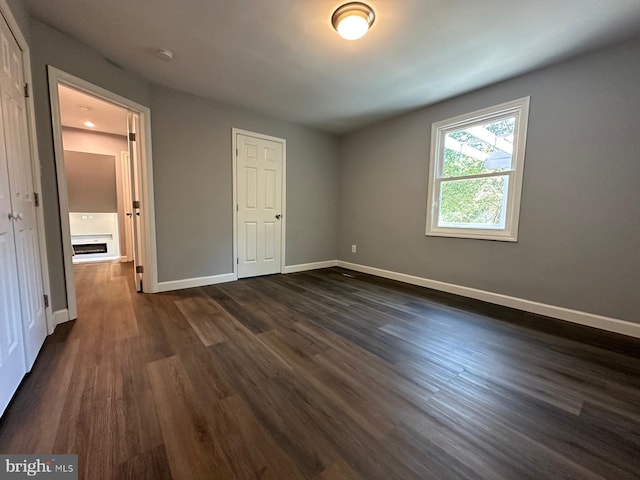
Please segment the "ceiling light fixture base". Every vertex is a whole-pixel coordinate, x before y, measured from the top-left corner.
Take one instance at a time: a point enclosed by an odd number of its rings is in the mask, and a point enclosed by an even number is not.
[[[341,6],[335,10],[332,16],[331,23],[340,36],[348,40],[355,40],[364,36],[372,26],[375,20],[375,13],[373,9],[366,4],[359,2],[351,2]]]

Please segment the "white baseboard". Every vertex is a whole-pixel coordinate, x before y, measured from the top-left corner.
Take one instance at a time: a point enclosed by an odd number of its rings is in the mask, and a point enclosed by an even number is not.
[[[155,292],[163,292],[197,287],[229,282],[237,280],[237,276],[233,273],[229,273],[227,274],[222,274],[213,276],[201,277],[180,280],[172,281],[158,282],[156,286]]]
[[[331,260],[327,261],[317,262],[295,265],[285,266],[282,273],[287,274],[305,271],[326,268],[333,267],[337,266],[338,262],[337,260]]]
[[[73,265],[74,264],[99,263],[103,263],[117,261],[121,261],[121,257],[119,256],[98,257],[92,258],[83,258],[79,255],[75,255],[72,260]]]
[[[542,303],[477,289],[419,277],[343,261],[337,261],[337,266],[356,271],[394,280],[480,300],[533,313],[563,320],[582,325],[596,328],[629,336],[640,338],[640,325],[627,321]]]
[[[70,320],[69,311],[66,309],[61,309],[63,310],[58,310],[53,312],[53,330],[58,325],[66,322]]]
[[[182,280],[172,281],[158,282],[154,291],[158,293],[163,292],[184,289],[229,282],[237,280],[237,276],[233,273],[219,275],[186,279]],[[283,273],[292,273],[316,269],[332,267],[337,266],[337,260],[332,260],[328,261],[318,262],[289,266],[285,266]]]

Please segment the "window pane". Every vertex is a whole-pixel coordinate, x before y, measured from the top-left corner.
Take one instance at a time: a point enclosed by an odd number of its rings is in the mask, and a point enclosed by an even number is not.
[[[439,217],[438,222],[438,227],[465,228],[505,228],[508,186],[509,176],[502,176],[479,178],[464,180],[450,180],[441,182]]]
[[[512,168],[512,158],[514,147],[515,115],[504,118],[446,133],[444,140],[444,157],[442,161],[442,177],[462,176],[506,171]]]

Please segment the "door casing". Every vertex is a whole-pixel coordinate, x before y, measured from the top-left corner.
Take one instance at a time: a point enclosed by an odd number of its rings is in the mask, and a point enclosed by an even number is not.
[[[236,128],[232,128],[232,168],[233,202],[232,206],[233,218],[233,272],[234,279],[238,280],[238,216],[237,207],[238,203],[237,166],[237,150],[238,146],[237,139],[238,134],[279,143],[282,144],[283,157],[282,160],[282,193],[281,244],[280,273],[284,272],[285,265],[286,245],[286,222],[287,218],[286,205],[286,140],[281,138],[275,137],[254,132]]]

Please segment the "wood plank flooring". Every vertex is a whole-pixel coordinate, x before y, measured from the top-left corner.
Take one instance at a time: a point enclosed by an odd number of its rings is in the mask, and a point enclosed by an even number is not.
[[[38,360],[0,423],[0,453],[78,453],[81,479],[275,479],[279,480],[530,479],[640,479],[640,341],[458,297],[334,268],[311,272],[255,278],[232,283],[154,295],[139,295],[133,291],[130,266],[114,263],[77,266],[79,320],[59,326],[47,340]]]

